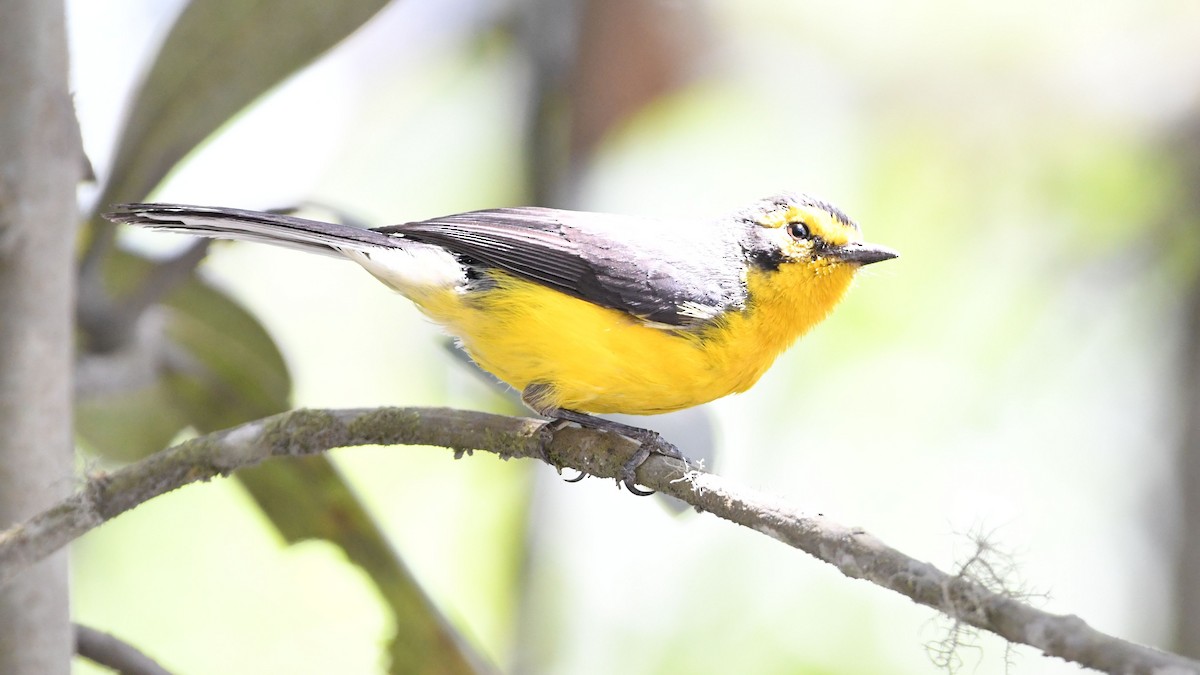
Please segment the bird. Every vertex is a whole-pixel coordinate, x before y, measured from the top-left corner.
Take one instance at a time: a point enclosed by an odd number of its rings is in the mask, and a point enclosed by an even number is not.
[[[899,257],[894,249],[865,242],[858,225],[835,205],[806,193],[782,192],[718,217],[666,219],[529,206],[478,210],[375,228],[312,220],[278,212],[160,203],[118,203],[103,215],[111,221],[203,237],[259,242],[348,259],[403,296],[457,340],[457,344],[478,366],[514,388],[532,411],[548,419],[546,434],[570,423],[627,436],[639,443],[639,450],[623,464],[618,483],[639,496],[652,493],[636,487],[634,471],[653,453],[682,458],[679,450],[654,431],[595,416],[612,413],[647,415],[681,410],[749,389],[788,347],[833,310],[863,266]]]

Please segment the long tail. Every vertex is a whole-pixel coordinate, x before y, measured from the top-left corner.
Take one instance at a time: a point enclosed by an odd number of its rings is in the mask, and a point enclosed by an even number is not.
[[[292,248],[308,252],[347,258],[357,263],[382,282],[418,302],[423,293],[459,287],[467,281],[465,269],[452,254],[440,246],[408,240],[399,234],[387,234],[373,230],[277,214],[221,207],[207,207],[173,204],[133,203],[116,205],[103,216],[112,221],[133,224],[159,230],[207,237],[250,241]]]
[[[321,254],[337,256],[346,255],[348,251],[363,251],[401,248],[409,245],[402,238],[361,228],[271,213],[230,208],[154,203],[131,203],[114,205],[113,210],[104,214],[105,218],[117,222],[133,224],[159,230],[207,237],[251,241],[288,247]]]

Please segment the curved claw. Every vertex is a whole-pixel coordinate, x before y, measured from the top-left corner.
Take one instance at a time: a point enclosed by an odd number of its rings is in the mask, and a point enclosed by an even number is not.
[[[630,493],[636,496],[641,496],[643,497],[655,494],[655,490],[642,490],[636,486],[632,478],[623,478],[619,484],[624,486]]]
[[[638,449],[622,466],[619,484],[623,484],[630,493],[639,496],[648,496],[654,494],[653,490],[647,492],[636,487],[635,480],[635,470],[643,464],[656,449],[656,445],[663,443],[659,437],[652,440],[643,439]]]
[[[653,454],[682,460],[686,459],[676,446],[668,442],[657,432],[567,409],[537,405],[541,392],[540,385],[529,385],[523,394],[523,399],[534,411],[553,419],[539,429],[541,438],[540,451],[543,459],[553,465],[548,454],[553,432],[572,422],[587,427],[619,434],[639,442],[639,448],[622,466],[620,475],[617,479],[618,486],[623,486],[632,494],[639,496],[649,496],[655,492],[642,490],[636,486],[635,470]],[[578,482],[589,474],[581,472],[579,476],[565,481]]]

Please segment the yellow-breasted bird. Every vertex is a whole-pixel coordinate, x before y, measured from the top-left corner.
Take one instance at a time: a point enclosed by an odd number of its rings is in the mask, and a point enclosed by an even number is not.
[[[663,221],[646,218],[532,207],[483,210],[371,229],[248,210],[168,204],[121,204],[105,216],[111,220],[199,236],[256,241],[348,258],[415,303],[421,311],[458,339],[461,346],[479,366],[520,391],[525,404],[558,426],[569,422],[626,435],[641,442],[641,450],[625,464],[622,481],[634,493],[634,470],[653,451],[672,456],[682,455],[652,431],[595,417],[587,413],[655,414],[683,409],[750,388],[786,348],[833,309],[861,266],[897,257],[893,250],[863,242],[859,227],[837,207],[807,195],[787,193],[761,200],[737,213],[710,220]]]

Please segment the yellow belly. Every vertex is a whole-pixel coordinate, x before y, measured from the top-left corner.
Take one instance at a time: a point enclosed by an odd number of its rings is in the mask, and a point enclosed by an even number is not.
[[[651,328],[622,312],[602,307],[520,279],[499,275],[496,288],[464,294],[446,291],[413,299],[424,312],[461,340],[462,346],[480,366],[520,391],[534,382],[552,385],[551,397],[542,401],[548,405],[591,413],[659,414],[698,405],[751,387],[785,348],[828,313],[849,285],[854,270],[842,266],[814,278],[818,281],[799,289],[781,284],[777,273],[770,283],[753,275],[748,281],[753,302],[745,311],[732,312],[699,333]]]

